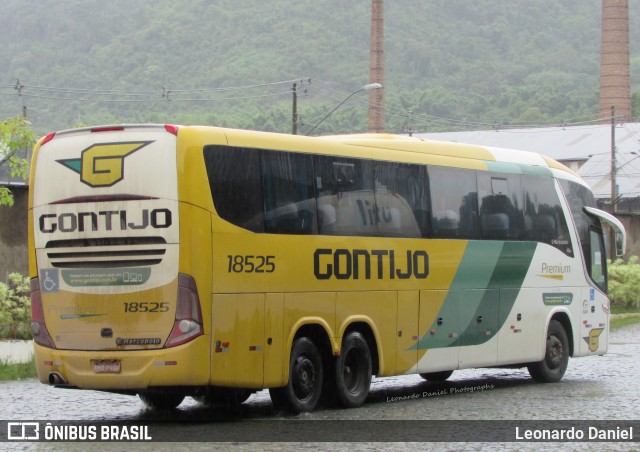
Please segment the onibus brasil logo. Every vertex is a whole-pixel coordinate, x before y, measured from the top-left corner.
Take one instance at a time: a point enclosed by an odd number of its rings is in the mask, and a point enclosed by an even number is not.
[[[81,157],[73,159],[65,159],[57,160],[57,162],[79,174],[82,182],[91,187],[104,187],[111,186],[122,180],[124,176],[124,158],[153,142],[151,141],[139,141],[135,142],[101,143],[92,145],[81,152]]]

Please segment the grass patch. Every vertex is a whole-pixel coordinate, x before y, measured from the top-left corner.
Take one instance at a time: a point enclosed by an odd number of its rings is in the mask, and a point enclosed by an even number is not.
[[[616,329],[627,326],[635,324],[640,323],[640,312],[627,312],[623,313],[612,314],[610,320],[610,325],[611,329]]]
[[[0,381],[4,381],[28,379],[37,377],[35,362],[35,358],[32,356],[30,362],[20,363],[11,363],[6,360],[0,360]]]

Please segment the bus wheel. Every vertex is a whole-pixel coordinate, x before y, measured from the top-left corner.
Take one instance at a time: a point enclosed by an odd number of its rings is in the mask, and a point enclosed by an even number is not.
[[[553,319],[548,326],[545,355],[542,361],[534,363],[528,364],[528,370],[533,379],[539,382],[557,382],[561,380],[568,366],[569,354],[569,346],[567,334],[561,323]]]
[[[140,392],[138,395],[147,408],[154,410],[174,409],[181,404],[185,397],[183,394],[151,392]]]
[[[210,388],[208,392],[204,395],[195,396],[192,398],[205,407],[220,406],[230,408],[237,407],[246,401],[251,396],[252,392],[248,389],[228,388]]]
[[[315,344],[308,337],[303,337],[296,340],[292,346],[289,369],[289,383],[284,387],[270,389],[270,395],[275,408],[294,414],[307,411],[312,411],[316,406],[321,395],[323,383],[323,369],[321,357]]]
[[[348,407],[356,407],[363,404],[369,392],[372,374],[372,361],[369,347],[364,337],[358,332],[350,332],[343,340],[340,356],[337,359],[335,368],[336,388],[338,399],[343,406]]]
[[[428,381],[433,382],[441,382],[445,381],[453,374],[453,370],[449,370],[451,371],[443,371],[427,373],[423,373],[419,374],[422,378]]]

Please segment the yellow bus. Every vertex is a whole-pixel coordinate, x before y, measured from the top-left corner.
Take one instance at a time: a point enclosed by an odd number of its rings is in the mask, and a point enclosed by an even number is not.
[[[30,176],[29,243],[33,335],[38,379],[50,385],[136,394],[151,408],[173,408],[188,395],[206,404],[240,404],[253,392],[267,387],[277,408],[293,412],[314,410],[319,401],[337,401],[349,408],[364,403],[373,377],[416,373],[431,381],[444,381],[457,369],[480,367],[527,367],[534,380],[552,382],[562,379],[569,358],[606,353],[609,333],[605,246],[601,219],[613,225],[624,248],[624,227],[612,216],[597,210],[589,186],[564,166],[538,154],[380,134],[325,137],[306,137],[209,127],[161,125],[124,125],[67,130],[46,135],[35,146]]]

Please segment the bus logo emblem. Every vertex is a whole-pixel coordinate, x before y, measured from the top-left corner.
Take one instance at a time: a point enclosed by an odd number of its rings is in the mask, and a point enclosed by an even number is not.
[[[80,174],[80,180],[85,184],[91,187],[107,187],[115,184],[124,178],[124,158],[135,152],[153,141],[140,141],[137,142],[101,143],[92,145],[81,152],[81,158],[56,160],[57,162],[77,173]]]

